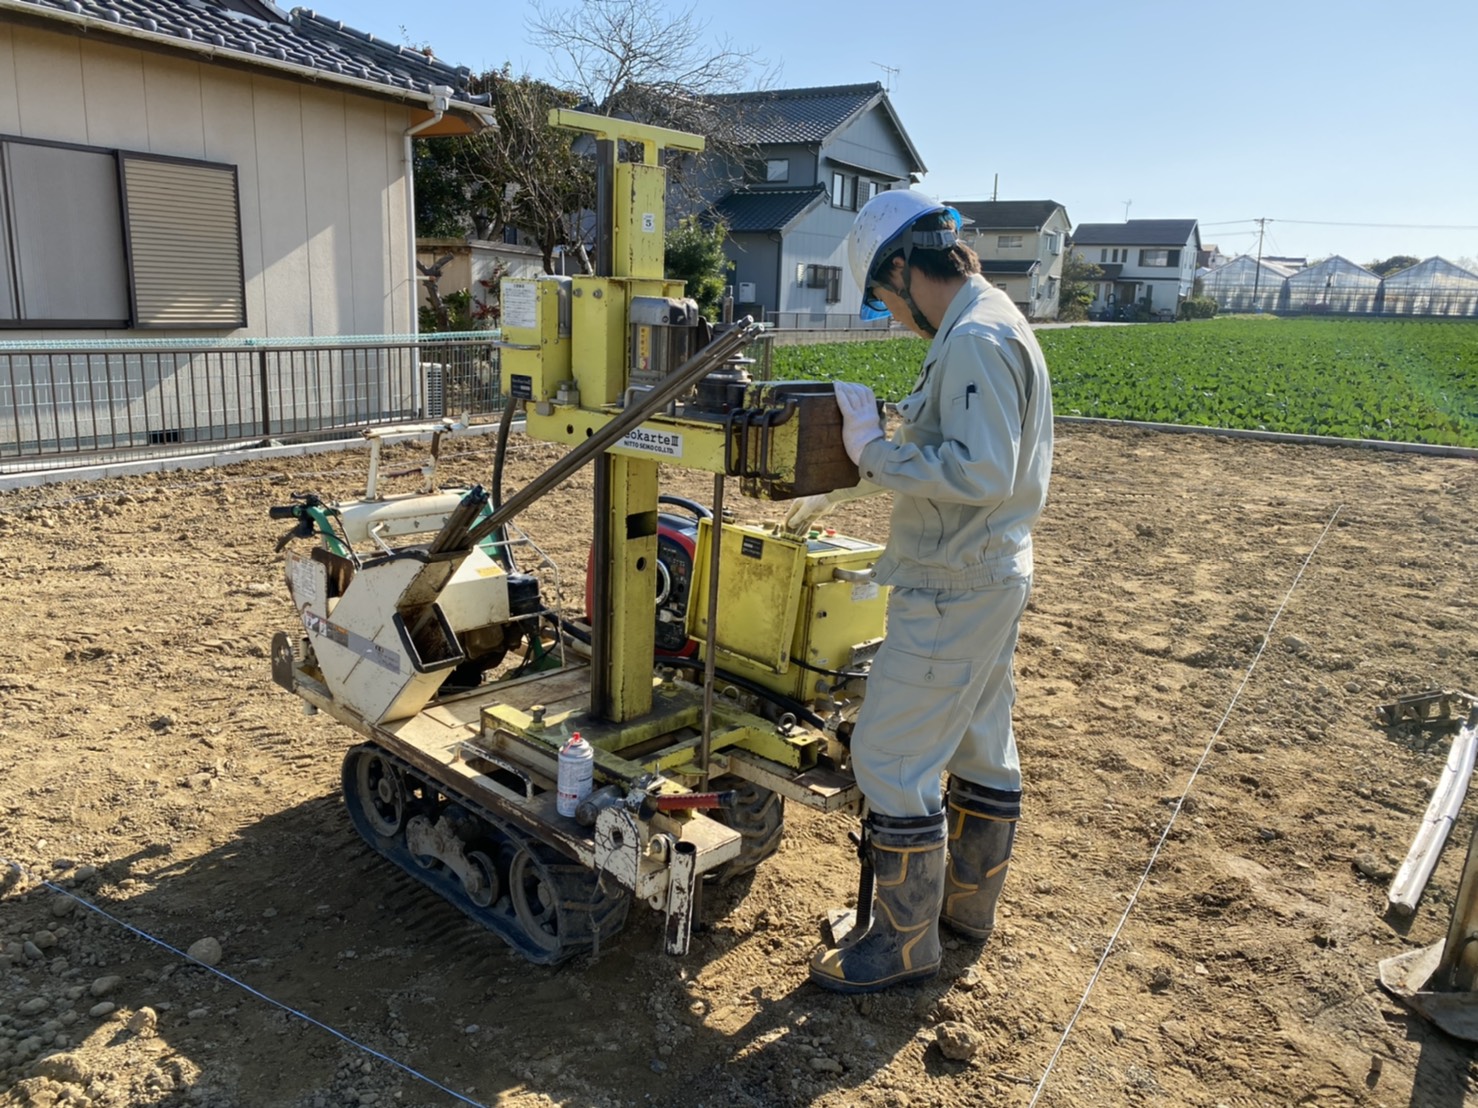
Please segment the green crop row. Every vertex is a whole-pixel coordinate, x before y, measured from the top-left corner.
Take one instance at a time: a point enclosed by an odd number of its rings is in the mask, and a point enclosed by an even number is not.
[[[1215,427],[1478,447],[1478,322],[1290,319],[1266,318],[1217,319],[1168,325],[1047,329],[1036,332],[1050,368],[1056,414]],[[919,338],[776,348],[774,373],[780,378],[843,379],[870,384],[881,398],[898,399],[910,392],[928,345]]]

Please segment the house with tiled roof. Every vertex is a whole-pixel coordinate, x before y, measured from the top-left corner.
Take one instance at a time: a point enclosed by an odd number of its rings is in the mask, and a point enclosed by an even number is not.
[[[1052,199],[1027,201],[945,201],[962,214],[962,239],[979,255],[983,275],[1006,292],[1029,319],[1056,319],[1058,312],[1065,242],[1072,223],[1064,207]]]
[[[416,292],[410,143],[413,134],[471,134],[486,125],[486,113],[466,91],[470,73],[410,48],[391,45],[305,8],[287,12],[263,0],[0,0],[0,330],[0,339],[232,338],[402,334],[415,330]]]
[[[735,120],[739,140],[758,152],[750,165],[717,167],[709,215],[728,226],[727,254],[734,264],[734,280],[739,309],[790,326],[823,326],[830,317],[856,317],[862,296],[846,270],[845,240],[858,208],[879,191],[910,187],[927,169],[880,83],[774,90],[715,97],[724,112]]]
[[[1155,318],[1174,319],[1181,302],[1192,293],[1197,256],[1202,247],[1197,219],[1137,219],[1119,223],[1082,224],[1073,230],[1069,249],[1101,269],[1103,274],[1092,280],[1095,297],[1088,311],[1095,317],[1123,317],[1135,312]]]

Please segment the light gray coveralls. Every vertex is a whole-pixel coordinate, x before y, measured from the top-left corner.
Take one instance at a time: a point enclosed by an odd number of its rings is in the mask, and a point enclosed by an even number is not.
[[[976,274],[955,295],[942,319],[911,395],[897,405],[903,423],[891,439],[878,439],[864,447],[859,466],[863,479],[894,493],[890,538],[876,568],[877,583],[891,585],[885,639],[874,661],[852,741],[853,770],[873,811],[896,817],[927,816],[941,811],[940,775],[944,770],[988,789],[1021,790],[1020,766],[1011,721],[1014,690],[1012,663],[1019,622],[1029,597],[1033,568],[1031,529],[1045,505],[1051,466],[1053,435],[1050,383],[1044,357],[1024,317],[1002,291]]]

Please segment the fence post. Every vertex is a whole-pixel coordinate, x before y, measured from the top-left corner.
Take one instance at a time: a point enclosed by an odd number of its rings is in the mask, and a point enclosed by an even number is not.
[[[260,399],[261,403],[261,432],[264,438],[270,437],[270,400],[267,364],[267,349],[262,349],[258,351]]]

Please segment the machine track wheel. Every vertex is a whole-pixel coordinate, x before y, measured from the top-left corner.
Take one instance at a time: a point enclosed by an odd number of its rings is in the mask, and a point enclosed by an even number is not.
[[[774,792],[746,780],[734,777],[723,777],[713,780],[711,787],[717,790],[734,790],[737,794],[734,806],[710,812],[712,818],[738,832],[742,837],[740,854],[709,873],[709,878],[720,883],[725,883],[755,869],[760,863],[778,850],[784,830],[784,799]]]
[[[604,894],[597,875],[544,845],[530,840],[519,847],[508,866],[508,894],[515,918],[528,939],[544,953],[550,963],[562,962],[572,954],[591,949],[601,936],[614,934],[624,922],[631,897],[624,894],[614,897]]]
[[[357,800],[367,825],[374,833],[389,838],[398,834],[404,827],[406,800],[406,788],[400,770],[381,755],[371,752],[355,760],[351,770],[355,777],[353,793]]]
[[[542,965],[556,965],[611,940],[625,923],[631,893],[612,882],[609,892],[597,875],[553,847],[532,838],[530,832],[373,744],[362,744],[346,753],[342,775],[346,807],[351,823],[370,847],[478,923],[496,933],[528,961]],[[407,831],[425,831],[425,826],[454,829],[454,841],[419,838],[418,843],[436,854],[413,851]]]

